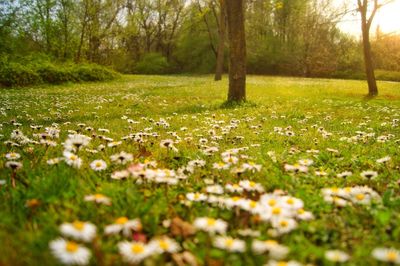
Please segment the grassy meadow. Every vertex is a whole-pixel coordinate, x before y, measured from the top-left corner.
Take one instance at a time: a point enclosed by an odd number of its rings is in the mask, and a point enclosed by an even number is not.
[[[81,249],[87,252],[74,264],[105,265],[122,265],[127,263],[145,265],[301,265],[347,265],[387,265],[400,263],[400,207],[400,83],[379,81],[380,97],[368,101],[363,98],[368,89],[365,81],[249,76],[247,90],[248,102],[240,106],[223,105],[227,92],[227,77],[221,82],[214,82],[211,76],[125,76],[116,81],[0,90],[0,265],[58,265],[62,263],[51,243],[58,239],[67,241],[66,251],[68,256]],[[96,227],[96,233],[82,239],[87,221]],[[60,226],[71,222],[69,230],[62,230]],[[332,250],[344,251],[331,254]]]

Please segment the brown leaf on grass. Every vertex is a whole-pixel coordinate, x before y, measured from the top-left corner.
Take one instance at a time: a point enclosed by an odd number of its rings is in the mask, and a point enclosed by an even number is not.
[[[207,258],[206,261],[206,265],[213,266],[220,266],[224,265],[224,262],[221,260],[214,259],[210,258]]]
[[[185,238],[192,235],[196,232],[195,228],[189,223],[184,221],[180,218],[178,217],[176,217],[172,219],[172,220],[170,228],[171,228],[171,233],[175,236],[182,236]]]
[[[146,147],[140,146],[139,149],[139,153],[135,155],[137,156],[134,157],[138,158],[142,158],[140,157],[145,158],[149,157],[153,154],[145,148]]]
[[[176,265],[181,266],[188,266],[186,265],[192,266],[196,266],[198,265],[196,257],[191,253],[187,251],[182,252],[184,253],[176,253],[172,255],[172,258]]]

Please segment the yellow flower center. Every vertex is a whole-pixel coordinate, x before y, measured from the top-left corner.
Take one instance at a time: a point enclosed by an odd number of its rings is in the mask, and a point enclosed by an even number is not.
[[[281,208],[276,207],[278,208],[273,208],[272,213],[272,214],[277,215],[279,215],[281,212]]]
[[[144,252],[144,247],[142,245],[138,244],[133,244],[131,248],[131,251],[136,254],[139,254]]]
[[[286,203],[287,201],[287,204],[292,205],[294,204],[294,200],[292,198],[288,198],[290,199],[287,199]]]
[[[169,246],[168,242],[164,241],[165,240],[160,240],[159,243],[160,248],[164,250],[166,250],[170,247]]]
[[[199,193],[195,193],[194,195],[194,199],[196,199],[196,200],[200,198],[200,194]]]
[[[305,210],[303,209],[298,209],[298,214],[304,214],[305,212]]]
[[[256,185],[256,183],[252,181],[249,182],[250,187],[255,187]]]
[[[389,262],[393,262],[396,261],[398,256],[396,252],[390,251],[386,254],[386,257]]]
[[[73,225],[74,228],[80,231],[82,231],[84,227],[84,223],[80,221],[74,221],[72,225]]]
[[[278,244],[277,241],[273,240],[267,240],[266,239],[265,244],[272,245],[277,245]]]
[[[249,203],[250,208],[255,208],[257,206],[257,202],[251,200]]]
[[[240,197],[232,197],[232,199],[235,203],[236,202],[240,200]]]
[[[97,167],[101,167],[102,165],[102,163],[100,162],[96,162],[95,166]]]
[[[66,248],[65,246],[67,252],[71,253],[75,253],[78,249],[79,247],[77,243],[70,241],[69,240],[66,244]]]
[[[282,262],[278,262],[277,265],[278,266],[286,266],[289,264],[286,262],[280,261]]]
[[[104,197],[104,195],[100,194],[95,194],[94,197],[96,199],[103,199]]]
[[[282,221],[280,221],[280,226],[283,227],[287,227],[288,226],[288,222],[284,220]]]
[[[114,221],[116,222],[114,223],[122,225],[128,222],[128,218],[126,217],[120,217]]]
[[[211,218],[207,219],[207,225],[210,226],[214,226],[216,224],[216,220]]]
[[[364,199],[365,199],[365,195],[363,194],[357,194],[356,197],[356,199],[360,201]]]
[[[71,155],[70,158],[70,160],[75,161],[77,158],[77,156],[75,155]]]
[[[229,248],[230,246],[231,248],[234,242],[234,240],[232,239],[227,239],[225,241],[225,245]]]
[[[273,206],[277,203],[275,199],[271,199],[268,201],[268,205],[270,206]]]

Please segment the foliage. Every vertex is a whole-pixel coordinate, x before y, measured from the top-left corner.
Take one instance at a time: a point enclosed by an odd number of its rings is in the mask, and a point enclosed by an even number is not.
[[[24,64],[12,61],[3,60],[0,66],[0,84],[7,87],[24,86],[36,85],[44,83],[49,84],[59,84],[67,82],[105,81],[117,78],[119,75],[115,72],[105,67],[93,64],[54,64],[44,59],[36,60],[38,59],[29,60],[29,58],[19,59],[20,62],[27,62]]]
[[[136,72],[140,74],[164,74],[168,73],[170,67],[165,57],[158,53],[148,53],[150,54],[145,54],[142,59],[138,62],[137,63],[135,67]]]

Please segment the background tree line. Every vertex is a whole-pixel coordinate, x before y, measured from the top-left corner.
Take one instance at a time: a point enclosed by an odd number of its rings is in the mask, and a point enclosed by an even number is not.
[[[215,71],[218,54],[224,70],[227,70],[228,51],[226,42],[219,39],[226,38],[226,19],[224,15],[223,1],[219,0],[27,0],[0,0],[0,53],[2,60],[26,60],[26,58],[45,58],[57,62],[94,63],[111,67],[123,73],[211,73]],[[363,78],[364,73],[362,47],[361,41],[340,31],[337,24],[342,20],[345,10],[341,8],[334,8],[331,0],[247,0],[246,7],[247,72],[251,74],[266,74],[289,75],[312,77],[336,77]],[[372,41],[373,63],[377,69],[395,71],[400,71],[400,35],[384,35],[378,28]]]

